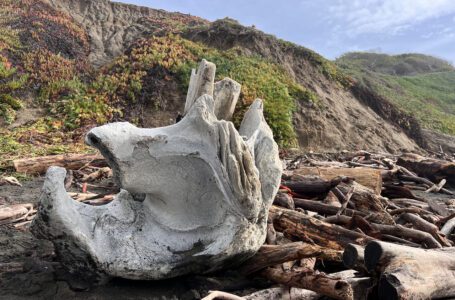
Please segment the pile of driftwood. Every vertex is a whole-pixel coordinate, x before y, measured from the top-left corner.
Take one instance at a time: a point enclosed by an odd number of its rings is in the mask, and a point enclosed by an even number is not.
[[[306,155],[286,162],[288,167],[283,175],[281,188],[269,213],[267,242],[258,253],[241,267],[240,271],[246,274],[257,274],[281,285],[246,296],[242,298],[216,291],[208,295],[205,299],[319,299],[325,297],[336,299],[421,299],[455,297],[455,237],[452,233],[455,226],[455,196],[449,185],[455,185],[455,165],[454,161],[426,158],[413,154],[397,156],[359,152],[334,154]],[[326,263],[346,269],[328,274],[322,272]]]
[[[205,299],[320,299],[326,297],[337,299],[418,299],[455,297],[455,226],[455,162],[448,157],[444,159],[427,158],[413,154],[395,156],[362,151],[357,153],[309,154],[285,161],[287,167],[282,177],[282,184],[269,213],[266,243],[254,257],[242,264],[238,271],[248,277],[259,276],[267,279],[276,286],[242,297],[220,291],[211,292]],[[59,165],[74,170],[68,173],[67,187],[76,191],[70,193],[73,199],[92,205],[102,205],[111,201],[116,190],[111,186],[102,186],[95,181],[111,176],[111,171],[97,155],[74,155],[15,161],[17,171],[32,173],[43,173],[49,165]],[[11,207],[0,207],[0,224],[29,222],[35,212],[34,206],[23,204],[18,213],[7,212]],[[88,192],[105,187],[105,192]]]
[[[14,161],[15,170],[18,172],[35,175],[43,175],[49,167],[53,165],[58,165],[69,169],[65,181],[65,188],[71,192],[67,193],[76,201],[92,205],[101,205],[106,204],[113,200],[115,194],[119,189],[112,185],[101,185],[99,181],[106,178],[112,177],[112,170],[106,164],[103,157],[99,155],[85,154],[66,154],[22,159]],[[32,203],[25,203],[6,205],[0,203],[0,225],[11,225],[18,229],[27,229],[36,214],[36,204]],[[23,186],[16,178],[8,176],[6,177],[0,177],[0,185],[6,184],[19,186]],[[88,192],[92,189],[103,192],[100,193]]]

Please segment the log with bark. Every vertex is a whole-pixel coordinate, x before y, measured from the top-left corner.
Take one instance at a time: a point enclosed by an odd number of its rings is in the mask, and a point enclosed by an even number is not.
[[[428,233],[432,235],[442,246],[450,247],[451,245],[450,243],[439,230],[438,226],[427,221],[423,219],[419,216],[415,214],[409,213],[404,213],[400,215],[400,218],[409,222],[413,224],[415,228]]]
[[[426,299],[455,297],[455,248],[432,249],[430,250],[415,248],[378,241],[373,241],[368,243],[365,249],[365,265],[370,272],[376,272],[380,274],[380,278],[378,290],[379,294],[379,299]]]
[[[338,176],[354,178],[356,182],[364,186],[369,188],[374,191],[377,195],[380,195],[382,186],[382,178],[381,171],[379,170],[367,168],[341,168],[319,167],[304,167],[294,170],[294,174],[307,175],[316,175],[326,180],[330,180]]]
[[[278,192],[274,199],[274,204],[288,209],[295,209],[295,205],[292,196],[287,193],[282,192]]]
[[[14,160],[13,164],[17,172],[32,174],[44,174],[50,166],[58,166],[74,170],[79,169],[89,164],[94,166],[101,167],[106,167],[107,164],[104,158],[99,154],[62,154],[60,155],[56,155],[37,157]]]
[[[353,293],[353,300],[360,300],[369,299],[369,295],[370,295],[374,286],[374,281],[372,277],[365,276],[361,273],[359,273],[354,270],[347,270],[339,272],[327,274],[332,277],[339,278],[346,281],[351,286]]]
[[[275,282],[290,286],[304,289],[308,289],[315,292],[335,299],[348,300],[353,299],[353,290],[350,284],[345,280],[330,276],[313,270],[297,271],[286,271],[276,268],[267,268],[261,272],[261,275]]]
[[[342,183],[337,186],[344,194],[348,194],[353,187],[353,193],[350,199],[350,203],[354,209],[362,212],[369,213],[375,213],[377,218],[374,221],[378,223],[389,224],[393,224],[394,222],[392,216],[387,212],[385,208],[389,205],[387,199],[375,194],[372,190],[356,182],[348,183]]]
[[[311,211],[316,212],[321,215],[335,215],[340,211],[340,207],[333,206],[328,204],[325,204],[320,201],[304,199],[294,198],[294,202],[296,207]],[[343,212],[344,215],[352,216],[356,214],[363,216],[367,216],[368,214],[363,212],[347,208]]]
[[[329,248],[325,248],[317,245],[312,245],[301,242],[292,243],[281,245],[263,245],[255,255],[243,264],[239,270],[243,273],[248,274],[258,271],[267,267],[290,261],[298,260],[303,258],[316,257],[324,260],[335,261],[341,261],[341,251],[337,251]]]
[[[363,272],[367,272],[367,270],[364,263],[364,247],[354,244],[350,244],[345,247],[343,254],[343,258],[342,256],[343,263],[347,268],[352,269]]]
[[[347,245],[351,243],[363,245],[370,241],[375,239],[359,232],[352,231],[342,227],[325,222],[296,211],[280,208],[276,206],[272,206],[269,211],[270,218],[273,222],[275,229],[285,233],[290,236],[300,240],[310,240],[321,246],[337,250],[342,250]]]
[[[325,180],[317,176],[313,176],[293,175],[289,177],[285,176],[284,177],[285,180],[282,181],[282,185],[290,189],[294,193],[303,196],[310,196],[308,197],[316,196],[328,193],[331,189],[339,184],[344,181],[350,180],[346,177],[337,177],[330,180]]]
[[[447,179],[448,183],[455,186],[455,162],[451,162],[443,160],[431,158],[427,158],[416,154],[409,153],[398,157],[397,164],[406,168],[416,173],[420,176],[429,178],[435,182],[439,182],[443,179]]]
[[[352,217],[340,215],[341,216],[334,216],[323,219],[325,221],[332,224],[342,224],[351,228],[352,225],[356,226],[367,223],[370,229],[363,227],[362,226],[363,232],[367,232],[375,238],[379,236],[375,233],[379,232],[382,236],[389,235],[413,241],[419,243],[428,248],[442,248],[441,244],[429,233],[411,228],[408,228],[398,224],[396,225],[389,225],[370,223],[365,220],[359,216],[354,217],[358,220],[354,223]],[[358,222],[359,219],[364,221],[362,223]]]

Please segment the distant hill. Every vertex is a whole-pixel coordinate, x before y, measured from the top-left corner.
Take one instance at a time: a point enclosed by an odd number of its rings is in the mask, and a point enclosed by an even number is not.
[[[362,52],[350,52],[337,59],[338,64],[343,67],[350,67],[367,70],[383,74],[402,76],[441,72],[455,71],[455,67],[448,62],[442,59],[422,54],[413,53],[396,55]]]
[[[384,54],[354,52],[346,54],[336,60],[336,64],[356,80],[359,85],[363,86],[384,97],[402,109],[415,116],[425,128],[436,130],[440,132],[455,135],[455,68],[449,63],[438,58],[420,54],[406,54],[393,56]]]

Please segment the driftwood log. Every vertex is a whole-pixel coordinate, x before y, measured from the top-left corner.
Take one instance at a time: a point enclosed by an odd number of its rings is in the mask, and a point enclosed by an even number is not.
[[[345,195],[352,191],[352,195],[350,199],[351,208],[365,213],[372,214],[376,214],[372,220],[377,223],[392,224],[394,223],[392,216],[386,211],[386,207],[388,203],[385,198],[375,194],[372,190],[356,182],[348,183],[342,183],[337,186]]]
[[[312,291],[305,289],[283,286],[275,287],[259,291],[249,295],[242,298],[248,300],[308,300],[313,300],[320,299],[321,295]]]
[[[108,178],[113,176],[113,172],[111,168],[107,167],[103,167],[89,174],[84,174],[81,180],[83,182],[90,182],[106,177]]]
[[[354,244],[350,244],[345,247],[343,254],[343,263],[347,268],[357,270],[362,272],[366,272],[367,270],[364,263],[364,247]]]
[[[398,158],[397,164],[406,168],[414,172],[420,176],[428,178],[436,182],[439,182],[443,179],[447,179],[449,184],[454,185],[455,183],[455,162],[451,162],[443,160],[436,159],[423,157],[419,155],[415,154],[408,153]]]
[[[337,225],[330,224],[296,211],[280,208],[276,206],[272,206],[269,211],[269,217],[273,222],[275,229],[295,238],[302,240],[310,240],[319,245],[337,250],[342,250],[348,244],[353,243],[363,245],[375,239],[367,235],[347,229]]]
[[[357,272],[354,270],[347,270],[339,272],[333,273],[328,274],[329,276],[341,279],[347,282],[351,286],[353,293],[353,300],[360,300],[369,299],[368,297],[374,284],[374,280],[370,277],[367,277],[362,274]]]
[[[55,155],[21,159],[15,160],[13,162],[14,167],[17,172],[32,174],[44,174],[50,166],[58,166],[63,167],[67,169],[79,169],[89,164],[94,166],[101,167],[106,167],[107,164],[104,158],[99,154],[62,154],[60,155]]]
[[[415,214],[409,213],[404,213],[400,215],[400,219],[407,220],[405,221],[409,222],[414,225],[415,228],[428,233],[432,235],[434,239],[438,241],[442,246],[450,247],[451,245],[449,241],[442,235],[437,226],[423,219],[419,216]]]
[[[371,189],[379,196],[381,192],[382,182],[382,178],[381,171],[379,170],[368,168],[344,168],[322,167],[303,167],[295,170],[294,171],[295,174],[306,175],[317,175],[326,180],[330,180],[338,176],[343,176],[350,177],[354,178],[356,182]]]
[[[368,243],[365,249],[365,265],[370,272],[376,272],[381,274],[378,289],[379,295],[379,299],[421,299],[444,298],[455,297],[455,248],[434,249],[430,250],[415,248],[394,244],[378,241],[373,241]]]
[[[286,271],[276,268],[268,268],[261,272],[261,275],[275,282],[287,285],[288,286],[296,287],[304,289],[308,289],[320,294],[336,299],[348,300],[353,299],[353,290],[350,284],[345,280],[336,277],[332,277],[323,273],[320,273],[310,269],[297,271]]]
[[[293,175],[289,177],[282,181],[282,185],[290,189],[294,193],[298,195],[307,196],[313,196],[328,193],[331,189],[335,187],[343,181],[349,179],[346,177],[336,177],[332,179],[328,180],[323,179],[318,176],[309,176]]]
[[[294,200],[295,206],[303,209],[315,212],[322,215],[336,215],[340,210],[340,208],[338,207],[327,204],[325,204],[320,201],[310,200],[306,199],[294,198]],[[354,210],[352,209],[347,208],[343,211],[345,215],[351,216],[355,214],[362,216],[366,216],[368,214],[363,212]]]
[[[2,205],[0,207],[0,225],[10,224],[15,223],[21,221],[30,222],[36,212],[36,209],[34,209],[34,205],[30,203],[23,203],[25,204]]]
[[[263,245],[253,257],[244,263],[240,270],[242,273],[249,274],[258,271],[267,267],[290,261],[311,257],[317,257],[325,260],[336,261],[341,261],[341,251],[338,251],[316,245],[312,245],[301,242],[296,242],[280,245]]]
[[[441,244],[429,233],[411,228],[408,228],[398,224],[394,225],[389,225],[370,223],[365,220],[359,216],[355,216],[356,222],[352,222],[354,218],[347,216],[341,215],[339,216],[332,216],[324,219],[325,222],[333,224],[354,225],[366,225],[371,228],[364,228],[363,226],[362,230],[367,232],[375,237],[378,231],[383,237],[386,235],[394,236],[398,238],[402,238],[416,242],[420,243],[424,246],[428,248],[442,248]],[[358,222],[358,220],[363,220],[363,222]]]
[[[452,233],[452,232],[455,227],[455,216],[449,216],[452,217],[447,220],[444,225],[441,229],[440,232],[445,235],[447,236]]]
[[[295,206],[293,198],[287,193],[282,192],[278,192],[274,199],[274,201],[273,203],[280,206],[285,208],[294,210],[295,208]]]

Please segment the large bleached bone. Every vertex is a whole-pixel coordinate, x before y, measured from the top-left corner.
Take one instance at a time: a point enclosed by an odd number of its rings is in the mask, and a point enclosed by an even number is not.
[[[207,273],[232,264],[238,264],[255,253],[265,240],[267,213],[277,191],[282,171],[277,146],[273,139],[272,133],[264,119],[261,100],[256,100],[245,115],[239,133],[231,122],[216,119],[213,96],[204,94],[195,100],[182,120],[171,126],[150,129],[138,128],[129,123],[113,123],[92,129],[86,136],[86,142],[99,149],[113,170],[115,180],[122,190],[112,202],[103,206],[95,207],[73,201],[64,189],[65,168],[51,167],[47,172],[38,215],[32,226],[32,231],[36,236],[53,241],[60,259],[69,272],[97,283],[114,276],[132,279],[162,279],[189,273]]]

